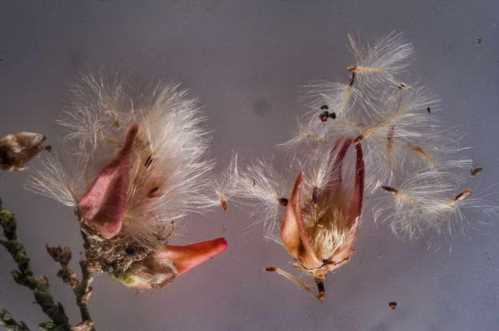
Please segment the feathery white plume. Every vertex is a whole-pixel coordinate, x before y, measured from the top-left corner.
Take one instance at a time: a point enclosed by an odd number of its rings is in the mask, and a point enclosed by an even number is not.
[[[176,86],[155,85],[148,94],[144,91],[135,91],[129,86],[116,82],[108,82],[89,75],[75,90],[76,97],[73,106],[59,123],[70,131],[65,138],[63,160],[49,159],[45,162],[45,166],[33,179],[32,186],[33,190],[60,201],[65,205],[76,206],[88,189],[103,166],[113,158],[123,146],[124,138],[132,125],[138,125],[138,132],[133,147],[128,195],[128,205],[125,218],[123,233],[140,240],[149,241],[171,232],[172,222],[180,220],[189,212],[195,212],[207,206],[209,201],[207,194],[209,181],[208,174],[212,168],[212,162],[204,159],[209,139],[206,132],[200,125],[203,120],[199,113],[197,101],[188,97],[187,93]]]
[[[319,82],[308,85],[305,97],[307,112],[298,119],[298,133],[282,145],[294,157],[296,166],[279,169],[278,176],[267,174],[272,165],[261,164],[241,173],[239,197],[254,201],[253,209],[264,210],[262,219],[274,229],[279,229],[280,240],[299,269],[310,274],[316,282],[318,293],[314,295],[321,300],[325,297],[324,281],[327,273],[338,268],[352,258],[357,229],[364,214],[374,215],[377,220],[389,223],[394,233],[407,237],[415,237],[429,230],[435,230],[440,233],[446,228],[451,229],[465,218],[463,210],[480,204],[479,199],[465,183],[463,172],[469,173],[472,163],[465,155],[468,149],[460,146],[461,134],[457,135],[439,121],[440,100],[418,83],[406,83],[398,76],[407,70],[414,48],[398,33],[391,33],[373,45],[362,45],[349,36],[355,63],[347,68],[351,76],[349,81],[344,83]],[[279,268],[271,267],[265,270],[275,272],[311,293],[311,287],[302,280]],[[364,193],[378,202],[362,211]]]
[[[347,69],[356,74],[356,78],[369,88],[374,88],[376,84],[384,84],[388,82],[395,85],[399,85],[401,81],[397,81],[396,76],[406,70],[410,63],[409,61],[414,52],[413,46],[404,39],[401,33],[392,32],[372,45],[363,45],[357,41],[350,34],[348,37],[352,53],[356,62]]]
[[[72,108],[59,123],[70,131],[66,137],[62,161],[56,158],[48,159],[32,180],[31,189],[75,208],[83,231],[86,258],[97,271],[109,272],[125,285],[138,288],[153,288],[165,286],[177,276],[208,260],[226,249],[227,245],[224,237],[182,246],[170,245],[170,241],[178,223],[190,212],[202,211],[211,204],[208,193],[211,181],[209,174],[213,165],[205,156],[208,145],[208,133],[201,127],[202,119],[199,114],[197,102],[176,86],[157,85],[148,90],[135,90],[130,86],[115,82],[108,82],[89,76],[75,89],[76,99]]]

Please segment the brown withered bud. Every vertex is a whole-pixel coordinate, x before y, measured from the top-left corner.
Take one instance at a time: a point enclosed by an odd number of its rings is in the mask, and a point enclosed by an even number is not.
[[[46,248],[49,255],[57,262],[64,266],[68,265],[72,257],[72,253],[69,247],[64,247],[56,246],[52,247],[47,245]]]
[[[0,139],[0,169],[8,171],[20,171],[24,170],[25,165],[41,151],[45,149],[50,149],[49,145],[44,147],[44,143],[47,137],[37,133],[25,132],[19,132],[14,134],[9,134]]]

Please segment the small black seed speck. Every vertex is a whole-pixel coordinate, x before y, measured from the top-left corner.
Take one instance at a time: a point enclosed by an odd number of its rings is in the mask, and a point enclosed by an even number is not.
[[[326,122],[330,115],[328,111],[327,110],[323,112],[319,115],[319,117],[322,122]]]
[[[480,175],[481,171],[482,173],[483,168],[479,167],[475,167],[477,168],[473,168],[471,171],[471,175],[473,176],[477,176]]]
[[[136,254],[136,249],[134,247],[128,246],[130,247],[126,247],[125,251],[128,256],[132,256]]]
[[[281,198],[278,200],[280,205],[286,207],[288,204],[288,199],[286,198]]]

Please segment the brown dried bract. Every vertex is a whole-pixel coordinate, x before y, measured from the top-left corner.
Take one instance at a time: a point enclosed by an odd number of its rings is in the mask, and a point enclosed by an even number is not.
[[[51,146],[44,146],[44,144],[46,137],[38,133],[24,132],[20,132],[13,134],[9,134],[0,139],[0,169],[8,171],[22,171],[27,163],[41,151],[45,149],[49,150]]]

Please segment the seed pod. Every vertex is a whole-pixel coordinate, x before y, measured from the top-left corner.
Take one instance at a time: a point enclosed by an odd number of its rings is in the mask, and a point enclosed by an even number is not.
[[[60,123],[70,131],[66,138],[63,155],[70,159],[61,161],[47,160],[45,168],[37,173],[32,184],[34,190],[75,208],[85,240],[85,256],[95,270],[109,273],[128,286],[142,288],[152,288],[164,286],[176,277],[225,250],[227,243],[222,238],[181,246],[171,244],[176,229],[174,225],[182,220],[190,211],[200,211],[210,206],[209,192],[211,180],[209,175],[213,164],[205,158],[209,138],[202,126],[197,103],[176,87],[158,85],[151,90],[138,91],[125,89],[121,83],[103,81],[89,76],[79,88],[75,106]]]
[[[0,167],[2,170],[13,171],[20,171],[24,170],[25,165],[41,151],[45,149],[50,149],[50,146],[43,146],[46,139],[45,136],[37,133],[27,132],[21,132],[13,134],[9,134],[0,139]]]

